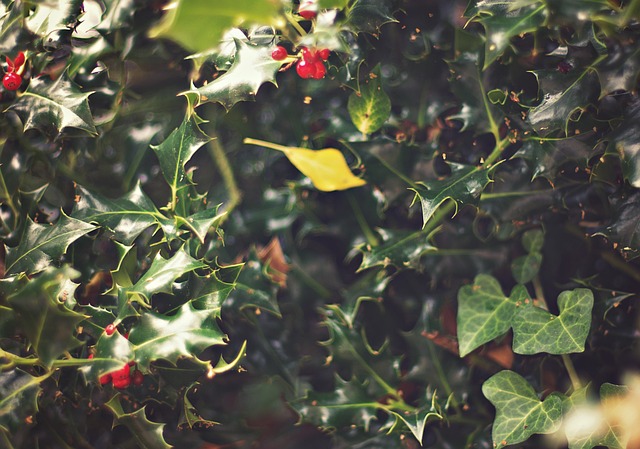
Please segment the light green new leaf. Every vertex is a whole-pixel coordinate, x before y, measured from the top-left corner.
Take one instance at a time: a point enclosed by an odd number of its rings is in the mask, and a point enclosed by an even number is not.
[[[58,269],[49,269],[33,279],[23,287],[7,298],[9,304],[13,309],[16,315],[18,325],[26,335],[32,347],[37,354],[42,363],[48,366],[61,355],[81,343],[74,335],[78,324],[87,317],[68,309],[58,300],[58,294],[62,285],[71,278],[79,277],[79,273],[68,267]]]
[[[580,288],[560,293],[558,298],[559,316],[554,315],[543,309],[530,305],[522,308],[513,324],[514,333],[513,350],[519,354],[535,354],[545,352],[551,354],[564,354],[584,351],[585,342],[589,332],[594,298],[592,291],[588,289]]]
[[[169,137],[160,144],[156,146],[151,146],[158,158],[163,175],[171,189],[172,197],[171,201],[174,205],[178,201],[177,197],[180,191],[192,184],[190,176],[185,170],[185,166],[198,149],[212,140],[199,128],[199,124],[203,121],[194,113],[189,113],[185,118],[182,124],[169,135]]]
[[[273,47],[269,46],[257,46],[235,38],[235,44],[237,49],[234,62],[230,69],[218,78],[199,88],[192,87],[189,91],[184,93],[192,104],[196,106],[209,102],[218,102],[228,110],[239,101],[253,101],[261,85],[268,81],[277,86],[276,79],[276,74],[284,62],[274,60],[271,55]]]
[[[542,263],[542,253],[534,252],[523,256],[519,257],[512,261],[511,266],[512,273],[516,281],[521,284],[524,284],[532,280],[538,273]]]
[[[159,226],[170,221],[159,212],[151,200],[142,190],[138,183],[133,190],[118,199],[111,199],[90,191],[81,186],[76,186],[77,201],[73,212],[71,216],[85,222],[93,222],[113,233],[113,238],[125,245],[131,245],[140,233],[151,226]]]
[[[460,356],[463,357],[480,346],[506,333],[510,328],[513,320],[519,308],[523,306],[528,300],[528,293],[522,285],[517,285],[512,291],[509,297],[505,296],[499,283],[496,279],[489,275],[481,274],[476,277],[473,284],[462,287],[459,291],[458,302],[457,328]]]
[[[344,190],[365,185],[366,181],[353,175],[342,153],[338,150],[333,148],[329,148],[318,150],[312,150],[294,147],[288,147],[255,139],[245,138],[243,143],[261,146],[283,152],[290,161],[298,170],[311,179],[312,182],[317,189],[323,191],[327,191]]]
[[[544,401],[540,401],[530,384],[521,376],[511,370],[503,370],[490,378],[483,384],[482,389],[483,395],[496,407],[496,414],[493,425],[492,434],[494,448],[498,449],[525,441],[533,434],[547,434],[556,431],[560,424],[563,401],[558,394],[550,394]]]
[[[349,97],[347,106],[352,121],[359,131],[365,134],[369,134],[380,129],[389,117],[391,112],[391,103],[389,98],[382,88],[380,81],[379,67],[372,72],[373,76],[368,79],[359,85],[359,91],[352,93]]]
[[[4,373],[0,373],[0,429],[10,433],[24,427],[26,418],[36,412],[38,408],[37,403],[37,397],[41,389],[40,384],[42,381],[49,377],[49,373],[40,377],[34,377],[19,369],[15,369]]]
[[[319,0],[318,3],[319,8],[343,8],[348,5],[348,0]]]
[[[173,283],[176,279],[186,273],[196,269],[206,267],[206,264],[195,259],[188,255],[182,247],[170,259],[165,259],[158,253],[148,270],[142,276],[134,285],[126,289],[128,294],[137,293],[143,295],[149,302],[153,294],[162,292],[171,294]]]
[[[93,225],[68,217],[62,212],[59,219],[55,225],[36,224],[28,218],[19,245],[13,248],[7,248],[6,263],[6,274],[16,274],[21,272],[36,273],[45,269],[64,254],[70,244],[82,236],[95,229]]]
[[[225,344],[226,337],[219,328],[216,320],[219,315],[219,311],[203,310],[196,310],[190,302],[183,305],[175,315],[167,316],[151,312],[145,313],[137,324],[130,330],[129,341],[134,345],[135,361],[146,370],[152,361],[160,359],[165,359],[174,364],[179,357],[193,357],[209,346]]]
[[[454,200],[455,208],[454,216],[457,212],[459,205],[472,204],[476,204],[485,187],[492,181],[490,176],[494,168],[481,168],[455,163],[450,163],[451,171],[451,175],[444,180],[437,180],[421,182],[417,183],[418,187],[414,189],[416,195],[414,201],[418,198],[422,207],[423,225],[424,228],[435,212],[446,200]]]
[[[159,25],[151,30],[152,37],[166,37],[174,40],[193,52],[201,52],[217,46],[222,36],[226,30],[234,26],[254,24],[284,26],[276,21],[281,5],[280,0],[216,0],[215,5],[209,0],[178,0],[172,3],[171,7]]]
[[[27,89],[9,109],[15,111],[22,121],[25,131],[32,129],[37,129],[48,135],[56,135],[66,128],[76,128],[94,135],[97,133],[88,103],[88,98],[91,92],[81,92],[78,86],[71,81],[64,74],[53,82],[47,77],[35,78],[31,80]]]
[[[134,412],[130,413],[125,412],[120,401],[120,395],[115,395],[112,399],[105,404],[111,411],[114,414],[115,420],[114,428],[117,425],[124,425],[130,430],[139,447],[143,449],[168,449],[173,447],[166,442],[163,436],[163,432],[164,424],[152,422],[147,419],[144,406]]]

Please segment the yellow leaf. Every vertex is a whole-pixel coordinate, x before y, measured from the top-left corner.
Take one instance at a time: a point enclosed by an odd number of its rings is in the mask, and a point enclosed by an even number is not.
[[[315,187],[319,190],[326,191],[344,190],[355,187],[365,185],[366,181],[354,175],[347,164],[345,158],[339,150],[332,148],[317,150],[312,150],[295,147],[288,147],[259,140],[249,138],[245,138],[243,143],[261,146],[283,152],[293,165],[305,175],[310,178]]]

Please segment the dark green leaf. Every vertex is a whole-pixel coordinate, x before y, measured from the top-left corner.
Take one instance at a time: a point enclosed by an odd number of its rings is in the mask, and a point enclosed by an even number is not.
[[[533,229],[525,232],[522,236],[522,244],[525,249],[528,253],[534,253],[541,252],[542,248],[544,244],[544,232],[539,229]]]
[[[128,26],[132,19],[135,12],[136,2],[135,0],[104,0],[105,9],[102,20],[98,26],[98,29],[109,31],[121,28]]]
[[[61,355],[67,351],[78,346],[81,342],[74,337],[76,327],[85,317],[66,308],[58,299],[59,288],[67,281],[80,275],[73,269],[66,267],[59,269],[49,269],[33,279],[22,288],[7,298],[8,302],[15,312],[18,324],[26,335],[33,349],[42,363],[48,366]]]
[[[227,110],[240,101],[252,101],[261,85],[267,81],[277,85],[275,76],[284,62],[274,60],[271,56],[272,46],[255,46],[236,39],[235,41],[237,49],[235,60],[231,68],[218,78],[199,88],[193,88],[185,93],[192,103],[197,105],[209,102],[220,102]]]
[[[226,214],[226,212],[218,214],[219,207],[213,207],[201,211],[186,218],[180,217],[179,221],[184,220],[188,225],[188,229],[192,230],[201,243],[204,243],[206,237],[209,231],[212,227],[217,227],[221,220]]]
[[[559,427],[562,413],[562,398],[556,394],[549,395],[544,401],[540,401],[530,384],[523,377],[512,371],[504,370],[489,378],[483,385],[482,389],[484,396],[496,407],[496,415],[493,425],[492,435],[494,447],[498,449],[525,441],[533,434],[546,434],[554,432]]]
[[[364,134],[369,134],[374,132],[381,128],[389,117],[391,112],[391,103],[389,98],[382,88],[380,81],[379,67],[371,73],[370,78],[359,84],[359,91],[353,93],[349,96],[348,103],[348,109],[351,119],[358,130]]]
[[[94,356],[87,365],[81,369],[89,380],[97,382],[100,376],[120,369],[131,360],[134,360],[133,346],[129,341],[116,330],[112,335],[108,335],[102,332],[94,348]]]
[[[585,110],[588,105],[596,101],[600,92],[598,78],[594,70],[589,68],[581,72],[567,74],[557,70],[537,71],[533,72],[537,79],[539,84],[541,103],[530,111],[528,115],[528,121],[538,133],[545,135],[555,130],[561,130],[567,135],[569,121],[577,110]]]
[[[555,181],[557,175],[563,164],[569,161],[578,161],[582,165],[586,165],[588,158],[592,155],[593,149],[580,139],[571,136],[571,138],[546,140],[542,138],[533,138],[525,140],[521,148],[514,154],[514,158],[520,157],[526,160],[532,172],[532,179],[543,177],[551,181]]]
[[[491,182],[490,176],[494,168],[481,168],[454,163],[450,163],[451,175],[444,180],[439,180],[420,182],[417,188],[413,189],[416,193],[416,200],[418,198],[422,207],[423,227],[424,228],[435,212],[446,200],[451,200],[455,202],[455,210],[454,215],[460,205],[477,204],[480,196],[487,184]]]
[[[558,306],[561,313],[557,316],[553,315],[547,311],[531,304],[521,308],[516,320],[513,324],[514,333],[513,350],[519,354],[535,354],[543,352],[551,354],[562,354],[578,352],[583,352],[585,341],[589,332],[594,298],[592,291],[588,289],[576,289],[569,291],[563,291],[558,298]]]
[[[611,140],[606,152],[617,153],[622,163],[623,174],[626,180],[636,188],[640,188],[640,144],[637,137],[640,133],[640,100],[632,103],[626,112],[622,122],[614,131],[610,136]]]
[[[12,248],[7,248],[6,265],[6,274],[14,274],[21,272],[36,273],[45,269],[65,253],[69,245],[82,236],[95,229],[93,225],[68,217],[63,212],[55,225],[39,225],[28,219],[18,247]]]
[[[83,93],[66,75],[62,75],[57,80],[52,81],[46,77],[32,79],[27,89],[17,101],[9,109],[14,110],[21,118],[25,131],[31,129],[38,129],[47,134],[56,135],[66,128],[76,128],[92,134],[97,134],[93,118],[89,109],[88,98],[91,93]]]
[[[16,431],[24,426],[26,418],[37,411],[37,397],[41,389],[39,384],[50,375],[34,377],[19,369],[15,369],[4,373],[0,373],[0,429],[11,433]]]
[[[407,267],[415,267],[417,264],[421,255],[431,251],[437,251],[437,249],[428,242],[428,234],[421,231],[411,232],[382,229],[378,229],[378,234],[383,238],[383,243],[373,248],[362,245],[359,248],[363,255],[362,262],[359,269],[362,270],[377,266],[384,266],[393,265],[400,268]]]
[[[230,294],[228,300],[225,304],[225,307],[233,310],[242,310],[248,307],[254,307],[273,314],[280,318],[281,314],[276,297],[277,285],[268,274],[267,268],[259,259],[255,250],[253,248],[250,253],[247,261],[242,268],[237,279],[236,287]]]
[[[612,199],[612,203],[614,211],[611,223],[601,230],[596,233],[605,236],[615,243],[618,248],[626,253],[630,253],[635,256],[640,250],[640,220],[638,220],[640,212],[640,192],[634,191],[629,195],[617,196]]]
[[[134,345],[135,359],[138,364],[147,370],[152,360],[165,359],[174,364],[179,357],[193,357],[209,346],[225,344],[225,336],[220,330],[216,320],[220,315],[209,310],[196,310],[190,302],[183,305],[175,315],[169,316],[161,315],[154,312],[148,312],[143,315],[138,323],[132,327],[128,340]]]
[[[137,183],[133,190],[119,199],[110,199],[89,191],[81,186],[76,186],[77,199],[74,211],[71,216],[82,221],[96,223],[105,228],[114,234],[114,239],[119,241],[126,245],[131,245],[140,233],[151,226],[159,226],[163,223],[167,223],[168,219],[159,212],[153,203],[142,190]]]
[[[219,279],[216,271],[203,277],[195,275],[190,279],[190,288],[192,292],[192,301],[195,308],[211,310],[214,309],[220,309],[225,301],[236,286],[235,280],[232,282],[224,282]],[[231,266],[222,269],[228,273],[232,268]],[[239,265],[240,268],[244,265]],[[241,272],[238,269],[238,274]]]
[[[535,278],[539,271],[542,263],[542,254],[534,252],[517,258],[512,261],[511,268],[512,273],[516,281],[521,284],[525,284]]]
[[[147,419],[145,412],[145,406],[131,413],[126,413],[123,408],[120,401],[120,395],[115,395],[110,401],[105,404],[115,416],[115,425],[124,425],[130,430],[140,448],[145,449],[167,449],[172,447],[164,440],[163,433],[164,424],[152,422]]]
[[[519,310],[529,299],[526,289],[522,285],[515,286],[509,297],[505,296],[500,285],[496,279],[488,275],[481,274],[476,277],[473,284],[462,287],[458,294],[458,310],[457,323],[460,356],[463,357],[480,346],[506,333]]]
[[[358,32],[376,33],[383,24],[396,21],[392,15],[393,11],[390,2],[386,0],[354,0],[347,9],[346,13],[347,17],[347,24],[353,29]]]
[[[412,434],[422,446],[426,425],[431,421],[442,420],[443,418],[440,408],[436,401],[436,396],[434,393],[430,407],[426,407],[413,412],[400,412],[392,411],[392,413],[396,419],[396,423],[394,427],[400,422],[404,423],[408,427]]]
[[[631,92],[635,89],[640,71],[640,47],[629,45],[622,45],[615,48],[611,55],[597,66],[596,69],[601,85],[601,96],[606,95],[619,90],[623,90]]]
[[[31,14],[26,22],[27,27],[34,33],[46,38],[51,33],[58,30],[65,30],[70,31],[74,25],[80,13],[82,5],[82,0],[56,0],[54,1],[46,1],[38,2],[35,11]]]

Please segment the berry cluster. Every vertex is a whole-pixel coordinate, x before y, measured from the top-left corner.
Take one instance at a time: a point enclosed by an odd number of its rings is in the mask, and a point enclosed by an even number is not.
[[[103,375],[99,379],[101,385],[105,385],[112,381],[114,387],[118,389],[123,389],[128,387],[132,383],[137,386],[141,385],[144,380],[144,376],[141,371],[136,370],[132,373],[130,368],[135,366],[135,361],[130,361],[122,368],[114,372]],[[112,323],[105,326],[105,331],[106,335],[111,336],[116,331],[116,326]],[[89,355],[90,360],[93,358],[93,354]],[[123,336],[128,339],[128,333]]]
[[[302,48],[302,57],[298,62],[296,66],[296,71],[301,78],[305,78],[320,79],[324,77],[326,73],[326,68],[323,61],[327,60],[330,54],[330,50],[324,49],[319,50],[315,49]]]
[[[14,91],[18,89],[22,83],[22,77],[21,75],[23,66],[25,62],[25,56],[23,52],[19,52],[14,61],[7,56],[6,61],[8,68],[7,72],[3,78],[3,85],[7,90]]]

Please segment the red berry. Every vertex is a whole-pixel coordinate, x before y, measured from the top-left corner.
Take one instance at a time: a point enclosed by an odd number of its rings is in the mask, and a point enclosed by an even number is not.
[[[283,60],[288,56],[288,52],[287,51],[284,47],[280,46],[276,46],[274,50],[272,51],[271,55],[274,60],[279,61]]]
[[[315,70],[311,77],[315,79],[320,79],[324,77],[326,73],[326,68],[323,63],[323,62],[319,61],[315,61],[313,65]]]
[[[105,333],[109,336],[110,336],[115,332],[116,328],[116,327],[113,323],[109,324],[105,327]]]
[[[130,372],[130,367],[128,363],[123,366],[123,368],[117,371],[113,372],[111,376],[114,387],[120,389],[125,388],[129,386],[131,381]]]
[[[300,77],[304,79],[309,78],[311,77],[312,71],[312,69],[315,73],[315,68],[313,67],[313,63],[309,63],[303,59],[299,60],[296,66],[296,71]]]
[[[131,384],[131,380],[130,377],[120,379],[116,380],[114,377],[113,382],[113,386],[118,389],[122,389],[126,388]]]
[[[141,371],[137,370],[136,370],[131,377],[132,383],[137,386],[141,385],[144,381],[144,376]]]
[[[102,376],[100,376],[99,381],[101,385],[104,385],[109,383],[110,381],[111,383],[112,378],[111,374],[106,374]]]
[[[300,5],[298,10],[298,14],[308,21],[316,17],[317,13],[317,8],[314,1],[303,0]]]
[[[88,359],[93,359],[94,358],[94,354],[89,354],[88,357]]]
[[[315,50],[312,50],[305,47],[303,47],[301,51],[303,60],[307,62],[308,63],[312,63],[318,60],[318,56]]]
[[[6,73],[3,78],[3,85],[7,90],[14,91],[18,89],[22,83],[22,77],[15,73]]]
[[[318,51],[318,54],[323,61],[325,61],[329,58],[330,54],[330,50],[325,48]]]

